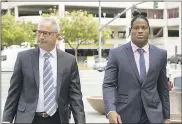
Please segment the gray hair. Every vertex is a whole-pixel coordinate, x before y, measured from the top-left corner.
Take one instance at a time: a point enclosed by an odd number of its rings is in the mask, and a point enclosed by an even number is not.
[[[50,23],[51,23],[52,27],[52,31],[55,32],[59,33],[60,31],[60,27],[58,21],[57,22],[56,18],[52,17],[43,17],[39,23],[38,25],[38,29],[39,29],[41,24]]]

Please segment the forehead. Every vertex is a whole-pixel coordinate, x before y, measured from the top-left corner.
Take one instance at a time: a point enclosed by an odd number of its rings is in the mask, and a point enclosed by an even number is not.
[[[47,23],[41,23],[38,28],[38,30],[49,31],[51,31],[52,27],[51,23],[49,22],[45,22]]]
[[[148,26],[148,24],[145,19],[139,18],[135,20],[133,24],[133,26]]]

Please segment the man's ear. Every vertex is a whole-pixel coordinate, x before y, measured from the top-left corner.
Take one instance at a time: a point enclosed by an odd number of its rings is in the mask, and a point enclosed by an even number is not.
[[[152,30],[153,29],[149,28],[149,34],[151,34]]]
[[[57,33],[56,36],[59,40],[61,36],[60,37],[60,33]]]
[[[149,31],[149,39],[151,39],[152,38],[151,31],[150,29]]]
[[[131,26],[129,29],[129,35],[131,35]]]

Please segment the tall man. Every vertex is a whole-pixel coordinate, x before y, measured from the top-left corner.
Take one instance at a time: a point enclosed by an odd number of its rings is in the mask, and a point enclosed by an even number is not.
[[[134,17],[131,21],[131,25],[130,32],[132,41],[117,48],[110,50],[108,63],[106,68],[103,86],[103,95],[105,110],[110,123],[157,123],[170,122],[170,113],[169,94],[166,74],[167,54],[165,50],[158,48],[148,43],[148,39],[150,32],[150,28],[146,13],[140,13],[136,11],[133,14]]]
[[[56,46],[56,42],[59,36],[59,25],[54,18],[47,17],[49,18],[43,18],[41,22],[39,23],[37,32],[37,39],[39,47],[25,51],[19,53],[16,61],[13,74],[10,82],[10,86],[7,99],[5,105],[3,116],[3,122],[12,122],[15,117],[15,123],[52,124],[69,123],[70,110],[72,110],[73,115],[75,123],[84,124],[85,122],[85,116],[81,90],[79,74],[77,64],[75,58],[71,55],[58,49]]]

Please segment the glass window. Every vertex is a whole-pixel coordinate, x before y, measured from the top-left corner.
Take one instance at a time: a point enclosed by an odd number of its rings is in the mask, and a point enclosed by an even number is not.
[[[168,37],[179,37],[179,30],[168,30]]]
[[[174,9],[169,9],[167,10],[168,16],[168,18],[178,18],[179,16],[179,8],[172,8]]]
[[[126,38],[126,35],[125,37],[126,33],[125,31],[118,31],[118,37],[119,39]]]
[[[148,10],[148,18],[151,19],[163,19],[163,10]]]
[[[163,10],[159,10],[147,9],[137,9],[141,12],[146,12],[147,14],[147,18],[150,19],[163,19]]]
[[[7,57],[6,55],[2,55],[1,57],[1,61],[6,61]]]

